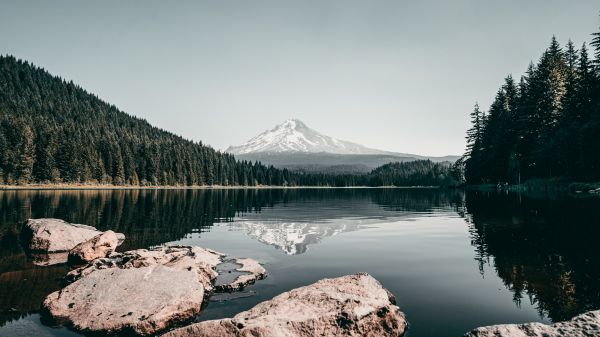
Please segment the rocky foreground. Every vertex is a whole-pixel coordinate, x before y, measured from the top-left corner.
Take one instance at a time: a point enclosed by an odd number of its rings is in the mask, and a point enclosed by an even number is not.
[[[569,321],[561,322],[550,325],[539,323],[513,324],[497,325],[477,328],[464,335],[464,337],[585,337],[600,336],[600,310],[585,313],[575,317]]]
[[[405,316],[395,304],[395,298],[376,280],[365,272],[331,279],[325,279],[311,285],[295,289],[279,295],[231,318],[201,322],[166,333],[161,337],[206,337],[221,336],[226,337],[249,336],[274,337],[278,336],[297,337],[322,336],[359,336],[368,337],[403,336],[407,328]]]
[[[171,246],[115,252],[116,247],[124,240],[124,235],[110,231],[101,232],[90,226],[70,224],[58,219],[36,219],[28,221],[25,230],[30,239],[29,248],[33,251],[46,253],[52,259],[47,264],[68,262],[79,266],[66,275],[64,288],[47,296],[43,304],[43,310],[53,321],[90,334],[152,336],[192,322],[200,313],[210,296],[215,292],[229,292],[241,290],[246,286],[266,277],[266,271],[257,261],[246,258],[229,258],[224,254],[208,249],[186,246]],[[331,279],[325,279],[310,285],[285,292],[231,318],[199,322],[167,332],[161,337],[253,336],[258,337],[361,336],[403,336],[407,328],[405,316],[395,304],[395,298],[376,280],[365,272]],[[476,328],[463,337],[579,337],[600,336],[600,310],[580,315],[569,321],[547,325],[539,323],[498,325]]]
[[[56,322],[64,324],[83,332],[100,332],[108,334],[132,334],[145,336],[152,335],[177,325],[192,321],[198,316],[205,302],[212,293],[219,278],[217,267],[225,262],[238,266],[233,271],[234,276],[229,283],[221,285],[222,290],[237,290],[266,276],[266,270],[255,261],[250,259],[226,259],[224,254],[198,247],[180,246],[169,246],[150,249],[142,249],[113,254],[106,258],[99,258],[84,266],[71,271],[65,279],[71,283],[61,290],[50,294],[43,303],[43,308]]]

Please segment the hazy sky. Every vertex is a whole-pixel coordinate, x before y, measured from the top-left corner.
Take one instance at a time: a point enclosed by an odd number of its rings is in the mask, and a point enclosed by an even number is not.
[[[288,118],[295,117],[325,134],[380,149],[429,155],[460,154],[464,148],[464,134],[473,102],[478,101],[486,109],[506,74],[512,73],[518,78],[531,60],[537,60],[554,33],[563,45],[571,37],[578,46],[600,27],[599,0],[464,0],[450,1],[306,0],[121,1],[0,1],[0,52],[31,61],[57,75],[73,81],[130,114],[145,118],[155,125],[220,149],[232,144],[238,144]]]

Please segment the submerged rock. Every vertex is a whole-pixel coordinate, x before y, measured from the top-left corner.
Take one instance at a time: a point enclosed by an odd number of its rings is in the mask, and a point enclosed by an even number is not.
[[[77,245],[69,252],[68,259],[70,263],[82,263],[89,262],[97,258],[102,258],[107,257],[114,252],[118,245],[123,242],[124,238],[123,234],[113,232],[112,229],[97,235],[88,240]]]
[[[215,267],[219,274],[215,282],[216,291],[221,292],[229,292],[242,290],[247,285],[255,283],[256,280],[260,280],[266,277],[266,271],[256,260],[245,258],[238,258],[223,262]]]
[[[581,337],[600,336],[600,310],[585,313],[575,317],[569,321],[561,322],[550,325],[539,323],[513,324],[497,325],[477,328],[464,335],[464,337],[566,337]]]
[[[41,251],[50,253],[55,252],[68,252],[77,245],[88,240],[101,233],[93,227],[79,224],[72,224],[59,219],[43,218],[45,219],[29,219],[24,228],[30,238],[29,244],[28,248],[33,251]]]
[[[218,275],[217,266],[224,262],[225,255],[215,251],[198,247],[180,246],[169,246],[150,249],[142,249],[112,254],[108,257],[95,259],[85,266],[75,269],[68,273],[66,279],[70,284],[61,290],[49,295],[42,306],[53,320],[85,332],[118,333],[133,333],[137,335],[152,335],[178,324],[192,321],[199,313],[203,304],[212,293]],[[237,276],[232,282],[236,286],[224,284],[227,289],[241,289],[243,284],[247,284],[265,276],[266,272],[256,261],[249,259],[241,259],[244,278],[239,281]]]
[[[352,275],[331,279],[325,279],[311,285],[295,289],[277,296],[231,318],[201,322],[166,333],[163,337],[253,336],[270,337],[280,336],[293,337],[324,336],[362,336],[366,337],[393,336],[403,336],[408,326],[404,315],[395,304],[394,298],[377,280],[365,273]]]
[[[204,288],[198,279],[195,271],[170,268],[163,265],[152,265],[154,266],[126,269],[111,268],[93,272],[62,289],[49,295],[43,303],[44,308],[49,311],[55,321],[66,323],[77,330],[87,332],[120,333],[134,333],[138,335],[150,335],[179,323],[189,321],[199,314],[204,298]]]

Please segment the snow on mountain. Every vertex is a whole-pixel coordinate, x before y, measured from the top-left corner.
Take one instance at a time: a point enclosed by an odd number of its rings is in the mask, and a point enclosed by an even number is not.
[[[336,139],[322,134],[315,130],[310,128],[301,121],[297,119],[289,119],[273,128],[262,133],[243,144],[238,146],[231,146],[225,151],[238,155],[257,153],[287,153],[292,152],[311,153],[356,154],[389,154],[389,152],[368,148],[359,144]]]

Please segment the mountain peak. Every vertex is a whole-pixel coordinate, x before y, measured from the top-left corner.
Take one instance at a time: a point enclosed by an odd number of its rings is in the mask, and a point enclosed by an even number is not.
[[[355,143],[340,140],[324,135],[309,127],[299,119],[291,118],[277,125],[272,129],[264,132],[254,137],[243,144],[238,146],[231,146],[225,151],[238,155],[242,154],[263,153],[319,153],[323,152],[337,154],[382,154],[387,152],[368,148]]]

